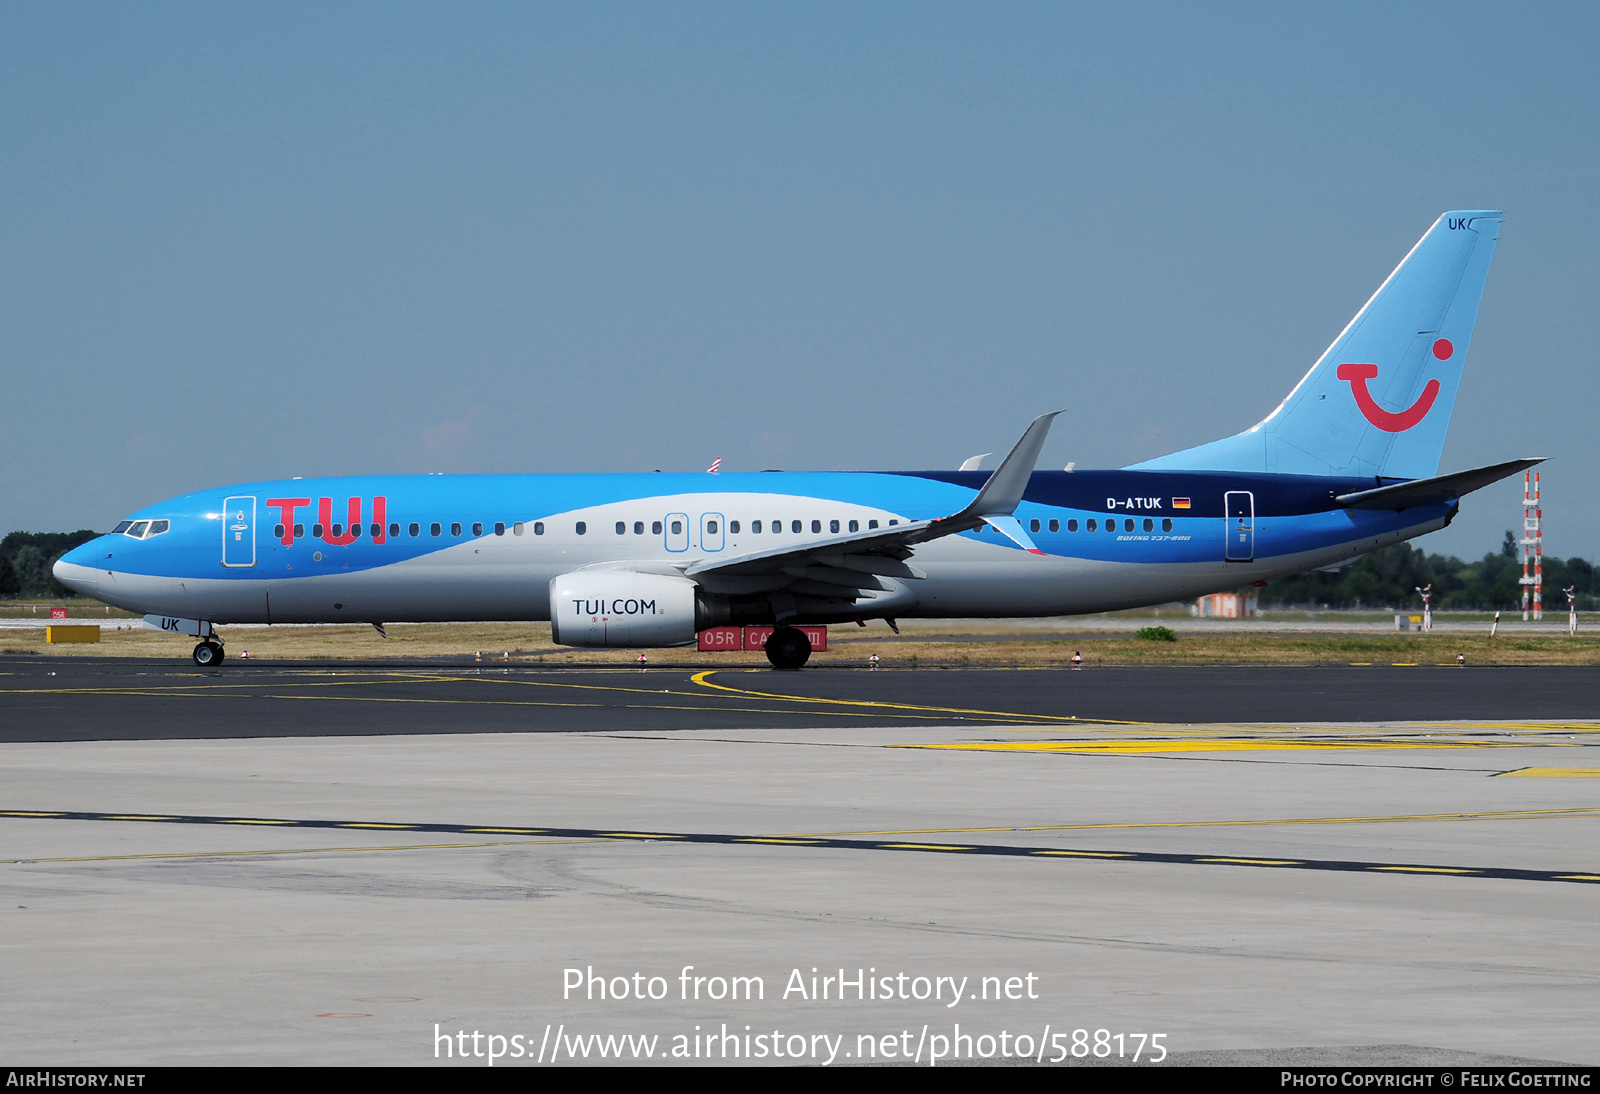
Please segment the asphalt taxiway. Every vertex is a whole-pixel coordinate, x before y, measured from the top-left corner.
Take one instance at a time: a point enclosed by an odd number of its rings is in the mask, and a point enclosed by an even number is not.
[[[1026,670],[881,670],[821,668],[790,674],[757,669],[555,667],[493,662],[231,662],[214,671],[148,659],[0,658],[0,741],[253,737],[474,732],[572,732],[927,723],[1064,721],[1214,723],[1282,721],[1384,721],[1583,718],[1600,714],[1595,694],[1600,670],[1590,667],[1468,667],[1423,665],[1251,666],[1140,666]]]
[[[0,943],[10,988],[0,999],[0,1045],[13,1063],[451,1063],[489,1062],[473,1032],[503,1037],[501,1066],[612,1044],[726,1053],[772,1033],[841,1064],[968,1048],[982,1062],[1018,1062],[1018,1035],[1044,1058],[1116,1060],[1157,1033],[1172,1062],[1345,1063],[1600,1062],[1600,797],[1600,712],[1585,695],[1592,670],[1375,667],[868,672],[540,669],[469,665],[230,665],[214,675],[144,661],[0,661]],[[733,977],[760,983],[761,998],[728,998]],[[858,969],[890,997],[857,998]]]

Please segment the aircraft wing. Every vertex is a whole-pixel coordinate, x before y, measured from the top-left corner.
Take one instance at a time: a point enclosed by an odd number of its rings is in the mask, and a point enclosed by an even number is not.
[[[989,524],[1032,553],[1042,555],[1012,514],[1021,500],[1056,412],[1037,418],[969,505],[949,516],[933,520],[914,521],[885,528],[835,536],[723,559],[703,559],[686,568],[683,573],[715,591],[740,595],[777,592],[851,602],[866,594],[897,592],[898,584],[884,579],[919,580],[927,575],[908,563],[918,545]]]
[[[1400,510],[1414,506],[1450,501],[1543,462],[1547,458],[1524,458],[1448,475],[1415,480],[1342,495],[1334,500],[1346,508]]]
[[[920,521],[865,533],[832,537],[802,544],[722,559],[698,561],[682,572],[712,591],[738,595],[779,592],[830,600],[853,601],[876,592],[894,592],[898,586],[882,579],[920,580],[927,575],[905,561],[913,555],[912,538],[928,530],[934,522]]]

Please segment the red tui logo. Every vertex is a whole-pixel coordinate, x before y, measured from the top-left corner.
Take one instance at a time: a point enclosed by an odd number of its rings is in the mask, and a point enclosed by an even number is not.
[[[1431,410],[1441,386],[1437,379],[1430,379],[1417,399],[1410,407],[1397,413],[1384,410],[1376,401],[1367,388],[1367,381],[1376,377],[1379,371],[1378,366],[1370,363],[1346,363],[1339,366],[1336,373],[1337,378],[1349,381],[1355,401],[1367,421],[1378,428],[1391,433],[1403,432],[1417,425]],[[1439,339],[1433,344],[1432,351],[1437,360],[1447,360],[1453,353],[1453,344],[1445,339]]]

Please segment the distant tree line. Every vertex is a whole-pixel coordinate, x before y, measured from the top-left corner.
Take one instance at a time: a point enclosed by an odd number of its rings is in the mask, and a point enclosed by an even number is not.
[[[51,572],[54,562],[68,551],[95,538],[101,533],[86,529],[70,533],[33,533],[13,531],[0,540],[0,597],[62,598],[76,595],[55,580]]]
[[[1262,606],[1346,609],[1421,609],[1420,587],[1433,586],[1432,605],[1435,610],[1520,610],[1522,601],[1522,565],[1515,537],[1508,530],[1500,550],[1472,563],[1399,544],[1370,553],[1343,566],[1338,572],[1317,571],[1274,581],[1258,591]],[[1591,612],[1599,607],[1594,564],[1580,558],[1562,559],[1546,555],[1543,560],[1543,601],[1546,612],[1563,612],[1568,608],[1564,588],[1575,586],[1577,608]]]

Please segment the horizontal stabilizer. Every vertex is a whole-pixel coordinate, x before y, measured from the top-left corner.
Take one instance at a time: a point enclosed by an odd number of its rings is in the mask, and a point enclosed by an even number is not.
[[[1547,458],[1523,458],[1503,463],[1447,475],[1411,481],[1338,496],[1335,501],[1348,508],[1363,509],[1400,510],[1421,505],[1436,504],[1453,500],[1543,462]]]

